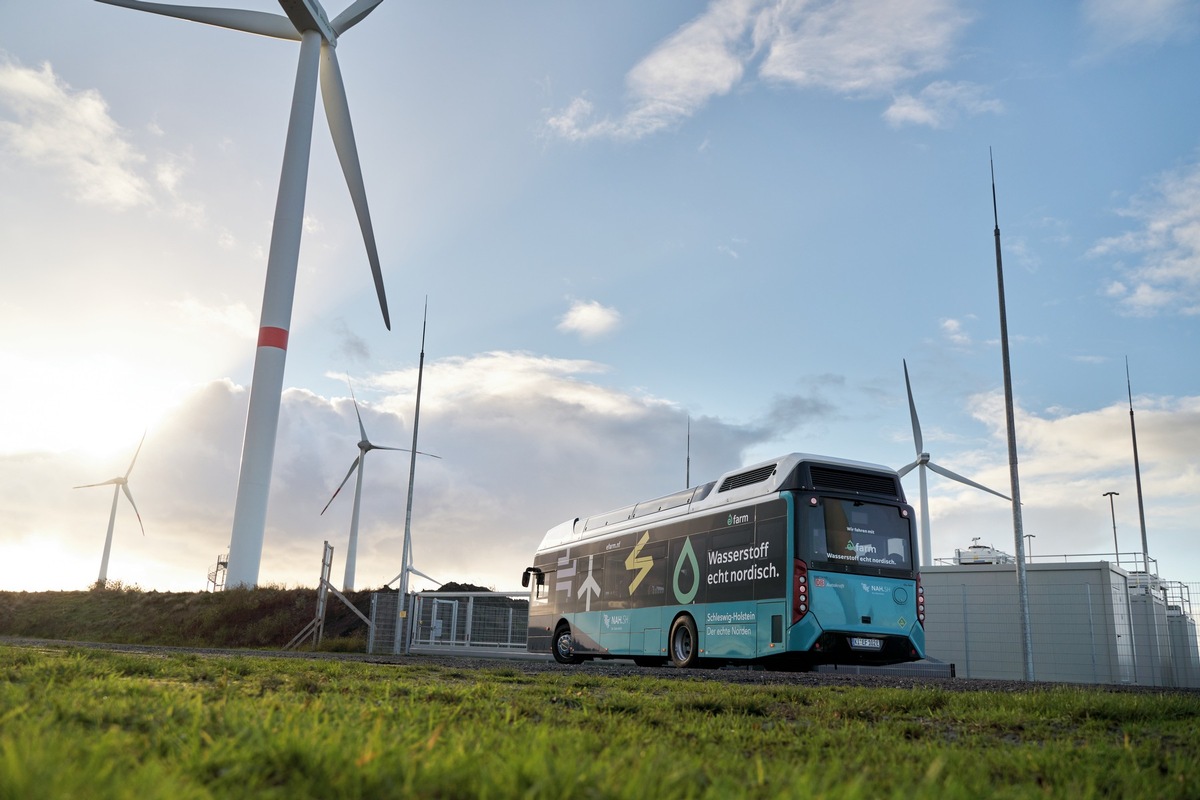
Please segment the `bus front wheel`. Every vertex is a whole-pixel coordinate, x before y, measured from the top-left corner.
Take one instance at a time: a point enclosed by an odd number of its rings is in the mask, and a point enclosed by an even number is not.
[[[574,642],[569,625],[564,622],[555,630],[552,649],[555,660],[561,664],[578,664],[583,661],[582,657],[575,654]]]
[[[689,615],[684,614],[677,618],[670,629],[669,642],[669,654],[672,665],[678,668],[687,668],[696,666],[698,659],[698,639],[695,623]]]

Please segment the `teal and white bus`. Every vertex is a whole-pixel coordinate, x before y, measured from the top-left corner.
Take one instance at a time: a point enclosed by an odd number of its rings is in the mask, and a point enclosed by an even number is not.
[[[596,658],[631,658],[640,665],[717,666],[732,662],[757,662],[771,668],[805,670],[822,663],[886,665],[924,658],[924,607],[913,528],[914,511],[906,502],[898,474],[889,467],[835,458],[796,453],[727,473],[711,483],[601,514],[569,520],[548,530],[521,582],[530,589],[528,651],[550,654],[566,665]]]

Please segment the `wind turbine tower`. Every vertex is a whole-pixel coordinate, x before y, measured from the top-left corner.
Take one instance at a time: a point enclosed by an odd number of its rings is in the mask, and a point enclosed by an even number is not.
[[[115,524],[115,517],[117,509],[119,495],[123,490],[137,517],[144,537],[144,526],[128,485],[128,478],[131,473],[145,438],[144,434],[125,474],[100,483],[77,486],[72,488],[90,488],[100,486],[113,485],[114,489],[110,515],[97,584],[101,588],[105,586],[107,581],[107,573]]]
[[[1006,499],[1011,499],[998,492],[951,471],[931,461],[930,454],[923,449],[923,439],[913,397],[906,361],[904,361],[904,372],[915,447],[917,456],[916,460],[898,470],[898,474],[903,477],[914,468],[918,468],[920,500],[921,550],[921,566],[932,566],[931,546],[926,469],[956,481]]]
[[[269,251],[265,287],[234,514],[227,577],[229,587],[257,585],[259,573],[301,237],[318,74],[325,111],[339,161],[347,181],[364,240],[385,326],[391,328],[373,229],[343,81],[335,52],[338,38],[374,10],[382,0],[357,0],[330,22],[318,0],[279,0],[284,15],[240,9],[179,6],[135,0],[99,0],[99,2],[271,37],[299,41],[300,51]]]

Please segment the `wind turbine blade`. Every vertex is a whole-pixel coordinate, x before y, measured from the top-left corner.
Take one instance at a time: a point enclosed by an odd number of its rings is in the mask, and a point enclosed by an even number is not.
[[[293,24],[286,16],[265,12],[237,9],[169,5],[138,0],[97,0],[106,4],[168,16],[270,37],[299,41],[302,37]]]
[[[906,361],[903,361],[907,394],[913,431],[915,448],[918,455],[924,452],[922,435],[913,397]]]
[[[369,443],[368,439],[356,399],[354,395],[352,386],[349,387],[352,395],[352,399],[356,413],[361,437],[361,441],[367,442]]]
[[[74,486],[75,489],[82,488],[91,488],[101,486],[111,485],[120,483],[122,479],[116,478],[99,483],[90,484],[84,485]]]
[[[898,475],[902,477],[920,464],[920,458],[903,467],[897,470]]]
[[[146,434],[145,432],[139,443],[138,447],[125,474],[126,479],[131,473],[144,441]]]
[[[139,525],[142,531],[142,535],[145,536],[144,526],[142,522],[142,519],[127,484],[122,483],[121,488],[132,506],[139,521]]]
[[[320,513],[323,515],[328,508],[354,472],[358,465],[361,457],[362,456],[356,457],[345,477],[331,498],[327,503]]]
[[[368,206],[366,193],[343,81],[334,48],[325,43],[321,45],[320,79],[323,102],[334,145],[342,167],[361,228],[381,309],[387,329],[390,330],[390,319],[376,244]]]
[[[1009,497],[989,488],[937,465],[932,462],[927,463],[928,468],[939,474],[962,483],[987,492],[1007,500],[1012,500]]]
[[[413,452],[409,449],[403,448],[372,445],[372,449],[397,451],[408,452]],[[437,455],[421,451],[417,451],[417,455],[422,455],[440,459],[441,457]]]
[[[380,4],[383,0],[359,0],[348,7],[331,22],[331,26],[336,35],[340,36],[347,30],[362,20]]]

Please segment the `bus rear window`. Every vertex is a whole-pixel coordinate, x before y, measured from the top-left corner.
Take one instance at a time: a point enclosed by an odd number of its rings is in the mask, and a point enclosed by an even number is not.
[[[804,548],[814,560],[849,568],[862,567],[908,570],[913,569],[910,523],[895,506],[879,505],[860,501],[823,498],[819,507],[806,507],[802,523],[807,540]]]

